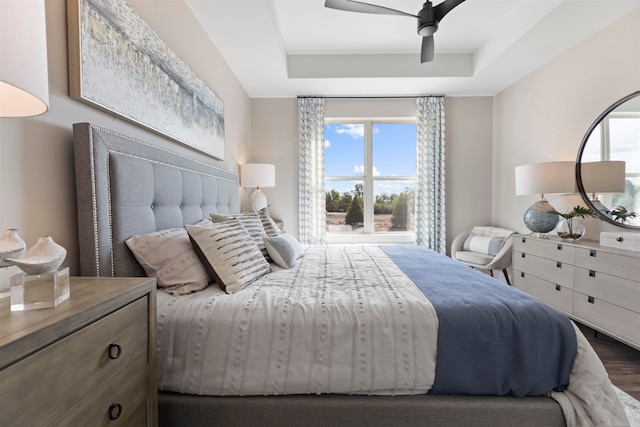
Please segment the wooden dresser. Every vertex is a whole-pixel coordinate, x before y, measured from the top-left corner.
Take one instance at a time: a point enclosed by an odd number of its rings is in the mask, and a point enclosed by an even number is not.
[[[596,241],[582,240],[575,242],[567,242],[555,237],[544,239],[520,235],[514,237],[513,254],[514,286],[561,310],[577,321],[604,333],[635,348],[640,350],[640,252],[617,249],[599,245]]]
[[[70,282],[70,298],[54,308],[10,312],[10,298],[0,298],[0,426],[157,426],[157,396],[155,280],[146,278],[105,278],[71,277]]]

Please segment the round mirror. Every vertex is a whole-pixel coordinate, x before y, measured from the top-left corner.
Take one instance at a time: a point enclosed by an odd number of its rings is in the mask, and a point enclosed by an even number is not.
[[[587,206],[595,212],[600,219],[622,227],[633,228],[640,228],[640,91],[637,91],[616,102],[602,113],[589,128],[582,141],[576,161],[576,178],[579,191]]]

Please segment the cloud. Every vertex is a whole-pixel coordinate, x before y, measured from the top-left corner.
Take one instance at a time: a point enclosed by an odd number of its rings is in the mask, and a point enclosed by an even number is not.
[[[365,169],[364,165],[355,165],[353,170],[356,175],[364,175],[365,171]],[[373,176],[380,176],[380,173],[378,169],[374,166],[373,167]]]
[[[324,146],[326,148],[327,148],[331,146],[331,142],[327,139],[325,139]]]
[[[338,126],[334,131],[339,134],[346,134],[350,136],[355,139],[364,138],[364,126],[361,124],[345,124]]]

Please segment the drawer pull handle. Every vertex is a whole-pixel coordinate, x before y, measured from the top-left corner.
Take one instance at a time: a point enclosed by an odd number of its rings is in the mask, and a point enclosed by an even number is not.
[[[625,239],[621,236],[618,236],[616,239],[617,242],[623,242],[624,240]]]
[[[561,262],[557,262],[556,264],[557,268],[562,268],[562,264]]]
[[[561,286],[559,285],[555,285],[556,292],[557,291],[561,291]]]
[[[120,404],[111,404],[109,408],[109,419],[111,420],[115,420],[119,418],[121,416],[122,412],[122,405]]]
[[[521,238],[522,243],[526,243],[526,238],[524,237]]]
[[[108,354],[110,359],[114,360],[119,358],[122,352],[121,347],[120,345],[114,343],[109,345]]]
[[[597,251],[595,250],[590,250],[590,257],[596,257],[597,255]]]
[[[596,272],[592,270],[589,270],[589,277],[596,277]]]
[[[526,258],[526,253],[521,253],[521,258]]]
[[[588,302],[592,304],[594,304],[595,300],[594,297],[590,296],[588,296]]]
[[[525,278],[523,277],[525,277],[525,273],[524,272],[520,272],[521,277]]]
[[[557,246],[557,250],[563,250],[563,246],[562,244],[558,244]]]

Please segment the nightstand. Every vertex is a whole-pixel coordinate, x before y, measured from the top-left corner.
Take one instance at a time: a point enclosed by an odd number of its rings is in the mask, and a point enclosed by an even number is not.
[[[70,281],[70,298],[54,308],[10,312],[10,297],[0,298],[0,426],[74,425],[109,426],[137,425],[157,426],[156,284],[153,278],[106,278],[72,277]]]

